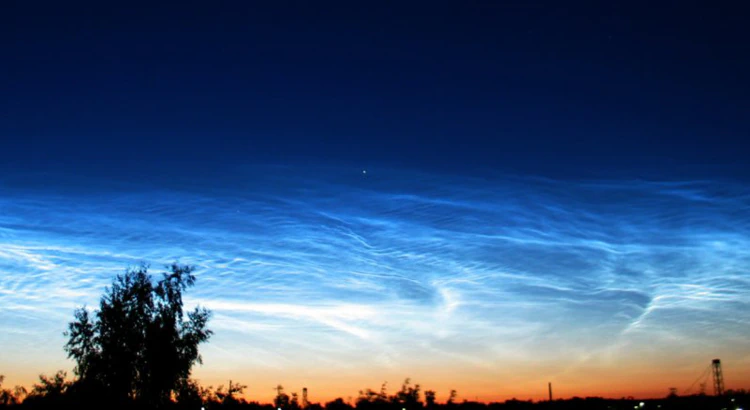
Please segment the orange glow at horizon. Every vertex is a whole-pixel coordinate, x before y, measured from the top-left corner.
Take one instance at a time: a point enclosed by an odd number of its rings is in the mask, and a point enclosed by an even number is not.
[[[541,375],[542,369],[512,367],[493,372],[467,368],[461,369],[423,367],[414,369],[410,372],[393,369],[386,371],[372,371],[353,369],[341,372],[330,372],[323,369],[311,369],[297,368],[269,370],[247,371],[213,369],[209,366],[196,367],[193,376],[204,387],[227,386],[230,380],[247,386],[244,396],[245,400],[271,403],[275,395],[275,386],[281,384],[287,394],[298,393],[301,399],[302,388],[307,388],[310,402],[323,404],[339,397],[352,404],[356,401],[359,391],[368,389],[379,391],[382,383],[386,382],[388,395],[397,392],[406,378],[410,378],[412,385],[419,384],[422,393],[426,390],[436,391],[437,402],[445,402],[451,389],[457,390],[457,401],[501,402],[510,399],[543,401],[548,399],[547,383],[552,382],[554,399],[566,399],[574,397],[598,397],[613,398],[632,397],[645,399],[666,397],[670,387],[676,387],[681,395],[706,366],[695,365],[678,372],[668,367],[648,366],[644,363],[630,368],[612,369],[580,368],[547,378]],[[723,361],[726,389],[747,389],[750,385],[750,361],[746,358],[734,358],[738,361]],[[29,367],[22,369],[4,369],[6,378],[3,386],[7,388],[17,385],[30,387],[38,381],[38,374],[52,375],[57,370],[43,371],[35,374]],[[713,394],[712,379],[708,377],[706,387],[706,394]],[[699,387],[696,383],[690,393],[699,393]],[[70,368],[61,367],[68,372],[69,380],[73,376]]]

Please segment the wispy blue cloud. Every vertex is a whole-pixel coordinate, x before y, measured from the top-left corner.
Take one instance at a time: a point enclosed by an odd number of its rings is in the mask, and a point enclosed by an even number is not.
[[[747,358],[749,351],[737,351],[736,340],[748,337],[750,318],[750,193],[743,187],[720,181],[560,181],[538,178],[498,178],[472,179],[391,171],[349,175],[342,169],[304,174],[299,168],[269,167],[265,176],[243,184],[240,173],[227,180],[180,190],[131,185],[126,189],[99,188],[86,195],[7,187],[0,197],[0,342],[21,352],[24,346],[46,340],[40,358],[62,362],[61,333],[77,305],[95,306],[104,287],[127,266],[147,261],[155,268],[175,260],[197,265],[199,280],[187,301],[209,307],[216,313],[211,326],[218,332],[206,350],[206,370],[257,366],[282,369],[309,357],[323,369],[342,368],[402,369],[406,373],[420,361],[442,361],[458,368],[481,369],[499,376],[508,360],[541,361],[555,367],[561,377],[592,361],[625,366],[637,350],[661,343],[665,357],[676,344],[700,345],[707,356],[718,352]],[[19,367],[23,358],[3,354],[0,368]]]

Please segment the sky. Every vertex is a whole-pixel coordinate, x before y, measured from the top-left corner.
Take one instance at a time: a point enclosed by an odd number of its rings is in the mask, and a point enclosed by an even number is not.
[[[296,392],[307,386],[312,401],[352,396],[387,381],[394,392],[406,377],[436,391],[440,402],[455,388],[460,399],[545,398],[547,382],[552,382],[557,396],[663,397],[671,386],[684,392],[716,356],[723,360],[727,388],[750,388],[750,271],[750,150],[748,10],[727,1],[709,9],[689,2],[624,2],[559,4],[540,2],[253,2],[129,4],[9,2],[0,5],[0,242],[0,370],[8,385],[32,383],[38,374],[73,369],[62,348],[66,327],[76,306],[94,306],[113,276],[145,261],[155,273],[172,261],[194,264],[198,280],[185,302],[211,308],[214,336],[202,349],[204,361],[193,373],[203,384],[227,384],[230,379],[248,385],[247,398],[268,401],[279,383]]]

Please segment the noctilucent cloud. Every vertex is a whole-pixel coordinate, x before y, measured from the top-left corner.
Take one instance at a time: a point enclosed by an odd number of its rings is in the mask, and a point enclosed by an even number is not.
[[[212,339],[200,349],[205,363],[192,373],[204,385],[247,384],[247,398],[270,402],[279,383],[290,393],[306,387],[313,402],[351,396],[387,381],[390,394],[408,377],[443,400],[456,388],[459,400],[543,399],[551,381],[555,396],[664,397],[673,386],[683,395],[714,358],[721,358],[727,388],[750,388],[750,139],[750,61],[748,13],[739,1],[706,6],[687,2],[403,1],[391,2],[325,1],[169,2],[120,5],[100,0],[80,8],[70,2],[4,1],[0,3],[0,366],[6,386],[33,384],[39,374],[74,368],[63,352],[64,332],[76,306],[96,307],[106,285],[127,268],[147,262],[155,274],[174,261],[196,265],[197,283],[185,300],[212,309]]]
[[[204,363],[193,374],[204,383],[218,385],[233,379],[249,385],[249,398],[270,399],[277,382],[295,392],[307,386],[314,401],[349,395],[387,380],[394,387],[407,377],[446,396],[453,387],[465,398],[543,397],[547,381],[552,381],[559,395],[608,394],[664,394],[668,387],[686,388],[714,356],[723,358],[728,386],[749,382],[750,290],[750,196],[744,186],[724,181],[560,180],[502,175],[472,178],[384,168],[311,167],[250,166],[197,189],[155,188],[153,184],[111,182],[85,190],[32,189],[6,182],[0,202],[0,317],[1,367],[11,383],[30,383],[38,373],[73,368],[62,351],[64,329],[77,305],[95,307],[105,286],[127,267],[150,262],[153,274],[173,260],[197,266],[198,285],[190,291],[186,304],[206,306],[215,313],[210,326],[216,334],[203,349]]]

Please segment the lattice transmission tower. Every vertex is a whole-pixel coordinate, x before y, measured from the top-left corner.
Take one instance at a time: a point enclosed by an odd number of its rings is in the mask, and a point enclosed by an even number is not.
[[[720,359],[714,359],[712,362],[713,374],[714,388],[714,392],[716,396],[721,396],[724,392],[724,383],[722,370],[721,363]]]

